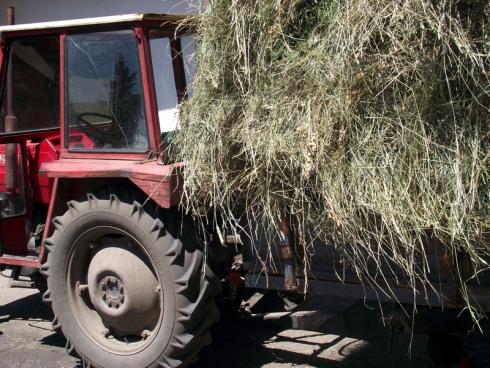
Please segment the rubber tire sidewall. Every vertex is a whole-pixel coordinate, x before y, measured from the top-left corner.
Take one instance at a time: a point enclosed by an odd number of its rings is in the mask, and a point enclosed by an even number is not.
[[[174,288],[174,277],[169,257],[165,256],[165,250],[171,247],[173,243],[180,241],[172,237],[168,232],[157,240],[153,238],[149,228],[142,224],[147,223],[151,224],[154,220],[146,213],[142,215],[149,218],[135,221],[133,216],[126,216],[118,212],[98,208],[94,210],[89,210],[74,217],[69,223],[63,223],[62,231],[57,234],[56,245],[50,255],[50,275],[48,279],[48,284],[51,294],[53,311],[57,317],[63,332],[81,355],[87,357],[94,367],[116,367],[121,368],[148,367],[159,366],[158,362],[161,356],[164,355],[172,338],[176,315],[176,294]],[[97,226],[112,226],[120,229],[132,235],[144,248],[158,276],[164,295],[164,314],[157,334],[152,342],[141,351],[130,355],[118,355],[108,352],[96,344],[87,336],[70,306],[67,285],[68,262],[77,239],[82,233]],[[131,206],[121,202],[121,205]]]

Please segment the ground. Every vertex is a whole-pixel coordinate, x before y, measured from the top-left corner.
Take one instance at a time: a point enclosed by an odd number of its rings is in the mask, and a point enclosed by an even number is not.
[[[323,324],[318,322],[325,314],[307,320],[303,328],[314,326],[320,327],[320,332],[292,329],[288,327],[293,323],[288,319],[281,322],[225,318],[214,331],[214,342],[202,352],[200,359],[192,368],[212,367],[217,368],[228,368],[232,363],[235,368],[268,368],[317,367],[336,368],[433,367],[426,352],[427,336],[415,335],[409,352],[410,334],[396,333],[393,342],[393,354],[388,354],[389,330],[380,324],[380,317],[374,306],[368,307],[362,302],[353,303],[348,301],[331,299],[331,310],[344,310]],[[1,277],[0,282],[0,367],[72,368],[81,367],[79,361],[64,352],[64,339],[51,330],[51,311],[42,303],[40,293],[33,289],[23,288],[8,288],[8,279]],[[474,358],[475,368],[490,368],[490,342],[488,336],[477,334],[465,340],[465,344]],[[293,324],[303,323],[301,319]]]

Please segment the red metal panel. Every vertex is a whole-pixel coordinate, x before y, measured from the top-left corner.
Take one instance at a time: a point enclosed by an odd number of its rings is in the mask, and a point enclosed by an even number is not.
[[[163,165],[155,161],[146,162],[142,163],[138,161],[104,160],[66,159],[60,159],[52,162],[46,162],[41,165],[39,174],[49,177],[72,178],[122,177],[156,181],[165,180],[169,181],[173,170],[180,165]]]
[[[108,152],[69,152],[65,147],[61,146],[61,152],[60,157],[64,159],[83,159],[87,161],[87,162],[93,159],[96,160],[115,160],[115,159],[123,161],[140,161],[144,160],[148,157],[148,153],[130,153]]]
[[[169,208],[172,206],[171,195],[171,189],[169,181],[156,181],[136,179],[132,178],[131,181],[136,185],[150,198],[156,203],[163,208]]]
[[[0,257],[0,264],[6,265],[19,266],[25,267],[40,268],[40,263],[38,259],[38,258],[30,256],[26,257],[13,256],[7,255],[3,255],[5,256]]]
[[[62,156],[65,149],[66,144],[65,139],[65,112],[64,114],[65,108],[65,46],[66,32],[61,34],[60,35],[60,44],[59,48],[60,52],[60,70],[59,74],[60,84],[59,83],[60,93],[59,92],[60,101],[59,106],[60,110],[60,114],[59,118],[60,124],[60,132],[61,136],[60,143],[60,151]]]
[[[44,243],[50,234],[52,230],[53,225],[52,224],[53,214],[55,210],[56,204],[60,205],[58,195],[59,179],[55,177],[53,181],[52,193],[50,197],[50,201],[47,215],[45,223],[46,225],[44,229],[41,241],[41,244],[39,252],[39,263],[41,264],[44,262],[47,255],[45,251]]]
[[[5,51],[6,47],[5,44],[6,44],[4,35],[1,36],[0,47],[0,77],[1,75],[0,81],[0,85],[3,85],[3,81],[4,79],[3,77],[5,73],[5,68],[6,64],[5,59]],[[1,88],[0,91],[2,90]]]
[[[53,183],[53,179],[44,177],[39,175],[39,167],[45,162],[49,162],[58,159],[59,155],[59,136],[45,139],[39,143],[28,143],[27,146],[28,149],[29,179],[33,193],[34,201],[40,203],[48,204],[50,201],[51,192]]]
[[[182,181],[178,173],[178,168],[182,166],[181,164],[171,165],[163,165],[156,161],[145,162],[113,160],[95,160],[71,159],[58,159],[60,160],[42,163],[40,170],[40,175],[56,178],[127,178],[134,182],[137,186],[162,207],[168,208],[179,203],[182,191],[181,185]]]
[[[25,255],[27,252],[27,248],[26,219],[26,215],[22,215],[9,218],[5,218],[0,221],[0,235],[3,247],[3,252],[8,254],[17,255]]]
[[[154,151],[158,149],[159,139],[159,124],[157,116],[156,97],[151,69],[151,61],[149,58],[150,53],[147,35],[140,26],[135,29],[135,33],[138,39],[138,48],[140,61],[144,95],[147,120],[150,144],[150,148]]]

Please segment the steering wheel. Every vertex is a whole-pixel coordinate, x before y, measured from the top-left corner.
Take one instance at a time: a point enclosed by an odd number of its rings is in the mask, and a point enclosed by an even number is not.
[[[97,117],[104,118],[108,120],[108,122],[112,124],[113,118],[112,116],[105,114],[94,112],[86,112],[78,114],[76,118],[75,123],[79,128],[84,129],[88,126],[90,133],[88,131],[85,133],[92,134],[93,138],[98,139],[105,142],[107,135],[107,133],[102,130],[91,123],[85,118],[88,116],[92,116]]]

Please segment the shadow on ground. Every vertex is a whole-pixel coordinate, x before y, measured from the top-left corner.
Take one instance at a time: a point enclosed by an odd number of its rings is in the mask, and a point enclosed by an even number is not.
[[[410,367],[419,368],[428,368],[433,367],[426,353],[426,336],[414,335],[409,354],[410,334],[396,334],[393,343],[393,354],[388,354],[389,331],[380,324],[381,316],[376,308],[367,308],[361,302],[353,305],[332,319],[318,332],[286,329],[280,324],[254,320],[248,320],[226,316],[215,326],[213,333],[213,343],[202,351],[199,360],[191,368],[211,367],[216,368],[288,368],[293,366],[327,368],[353,367],[358,368]],[[49,326],[46,322],[52,319],[52,311],[41,301],[41,295],[37,293],[16,300],[0,307],[0,330],[11,321],[25,321],[26,327],[39,328],[44,330],[38,342],[61,355],[65,344],[65,339],[43,326]],[[487,351],[474,368],[490,368],[488,336],[482,339],[480,335],[476,340],[467,339],[466,344],[477,353]],[[36,350],[26,350],[25,354],[36,354]]]
[[[389,331],[381,325],[378,311],[365,308],[359,304],[355,304],[329,321],[317,332],[312,331],[284,330],[281,324],[261,321],[233,319],[224,317],[216,327],[213,336],[213,343],[202,351],[199,362],[195,363],[191,368],[202,368],[206,367],[227,368],[232,364],[235,368],[290,367],[294,366],[326,368],[355,367],[355,368],[412,367],[428,368],[432,366],[425,352],[426,337],[418,337],[412,348],[411,355],[407,353],[411,337],[403,333],[395,335],[392,353],[388,353]]]
[[[51,309],[47,305],[42,302],[42,293],[36,293],[31,295],[23,297],[9,303],[0,306],[0,328],[3,324],[13,320],[22,321],[26,321],[26,327],[29,327],[46,331],[45,335],[40,341],[40,343],[49,346],[63,348],[65,347],[66,341],[63,336],[55,333],[51,330],[45,322],[52,322],[53,316]]]
[[[52,313],[49,307],[42,302],[42,297],[41,293],[36,293],[31,295],[23,297],[9,303],[0,306],[0,323],[6,322],[12,320],[43,320],[50,321],[52,318]]]

